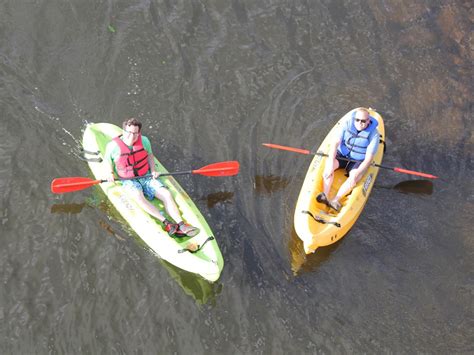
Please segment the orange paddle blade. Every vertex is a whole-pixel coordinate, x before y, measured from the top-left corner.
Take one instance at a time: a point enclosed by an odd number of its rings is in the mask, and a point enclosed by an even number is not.
[[[239,161],[227,161],[225,162],[220,162],[212,164],[206,166],[196,170],[192,170],[192,174],[197,174],[207,176],[230,176],[237,175],[239,171]]]
[[[308,155],[313,153],[308,150],[307,150],[296,148],[280,145],[268,143],[262,143],[262,145],[267,147],[270,148],[278,149],[283,150],[299,153]]]
[[[101,180],[94,180],[89,178],[83,177],[66,177],[64,178],[57,178],[52,181],[51,186],[51,190],[53,193],[60,194],[69,192],[82,190],[94,185],[104,182]]]

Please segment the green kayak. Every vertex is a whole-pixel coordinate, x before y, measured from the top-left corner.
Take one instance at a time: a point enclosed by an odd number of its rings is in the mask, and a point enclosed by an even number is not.
[[[172,194],[178,206],[185,221],[200,229],[200,233],[192,238],[175,239],[169,236],[159,221],[140,208],[119,182],[110,183],[106,182],[99,184],[110,201],[130,226],[154,253],[163,259],[181,269],[200,275],[207,280],[213,282],[219,279],[223,266],[223,258],[214,235],[201,213],[188,195],[172,176],[168,176],[159,178]],[[88,124],[85,130],[83,138],[83,148],[90,168],[96,179],[101,179],[107,175],[108,170],[106,164],[100,161],[104,154],[107,143],[122,133],[121,128],[112,124],[104,123]],[[166,216],[165,208],[159,200],[154,199],[152,203]],[[168,172],[155,157],[156,172],[164,173]],[[201,247],[195,252],[196,247]]]

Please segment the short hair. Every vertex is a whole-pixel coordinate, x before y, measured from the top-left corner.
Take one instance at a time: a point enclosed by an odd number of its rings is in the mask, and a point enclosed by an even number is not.
[[[368,115],[369,115],[369,111],[365,108],[358,108],[354,110],[356,111],[354,112],[361,111],[359,112],[364,112]]]
[[[370,113],[369,112],[366,108],[361,107],[359,108],[354,109],[354,110],[352,114],[352,118],[353,120],[356,116],[357,112],[363,112],[369,117],[370,117]]]
[[[142,123],[137,119],[132,117],[128,119],[123,122],[123,129],[125,130],[127,126],[138,126],[139,128],[139,132],[141,131]]]

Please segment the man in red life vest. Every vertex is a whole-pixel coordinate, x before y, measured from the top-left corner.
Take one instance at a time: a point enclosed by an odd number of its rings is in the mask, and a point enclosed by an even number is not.
[[[379,134],[377,130],[378,121],[371,118],[367,109],[363,108],[358,108],[351,111],[347,114],[347,118],[336,136],[330,147],[327,158],[323,175],[323,192],[316,197],[317,201],[325,204],[329,207],[337,211],[341,210],[341,204],[339,200],[351,191],[363,176],[373,160],[379,145]],[[334,198],[329,200],[328,196],[334,177],[334,170],[344,168],[348,176],[347,180],[342,184]]]
[[[194,236],[199,233],[199,229],[188,224],[184,223],[177,206],[170,192],[158,179],[159,173],[155,171],[154,157],[152,151],[149,139],[141,134],[141,130],[142,124],[135,118],[131,118],[123,122],[123,134],[115,138],[107,144],[104,160],[109,166],[109,174],[106,181],[113,182],[116,174],[120,178],[126,178],[143,176],[150,173],[153,177],[147,177],[130,180],[123,180],[122,183],[134,197],[140,206],[147,212],[163,223],[166,230],[170,236],[182,237],[183,236]],[[167,214],[175,221],[171,222],[162,215],[158,209],[149,202],[155,197],[162,201],[165,207]]]

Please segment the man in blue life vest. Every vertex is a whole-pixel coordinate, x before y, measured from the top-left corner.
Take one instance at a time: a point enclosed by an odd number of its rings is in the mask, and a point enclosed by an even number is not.
[[[345,115],[348,116],[330,147],[323,174],[323,192],[316,197],[317,201],[325,204],[338,212],[341,208],[340,199],[351,191],[362,177],[372,162],[377,151],[379,143],[379,134],[377,130],[378,121],[371,118],[368,111],[364,108],[358,108]],[[342,184],[334,199],[329,199],[328,195],[333,182],[334,174],[334,170],[344,168],[348,176],[347,180]],[[348,161],[340,158],[350,159],[353,161]]]
[[[104,162],[109,165],[109,174],[105,179],[110,182],[115,181],[116,174],[119,178],[131,178],[151,174],[153,177],[147,177],[130,180],[123,180],[122,184],[145,211],[156,218],[164,224],[165,229],[169,235],[174,237],[193,236],[199,234],[199,229],[184,222],[181,216],[178,208],[169,190],[158,180],[159,174],[155,169],[154,157],[149,139],[141,134],[141,130],[142,124],[135,118],[131,118],[123,122],[123,134],[115,138],[107,144],[104,158]],[[172,222],[166,219],[155,206],[149,202],[155,197],[163,202],[167,213],[175,222]]]

